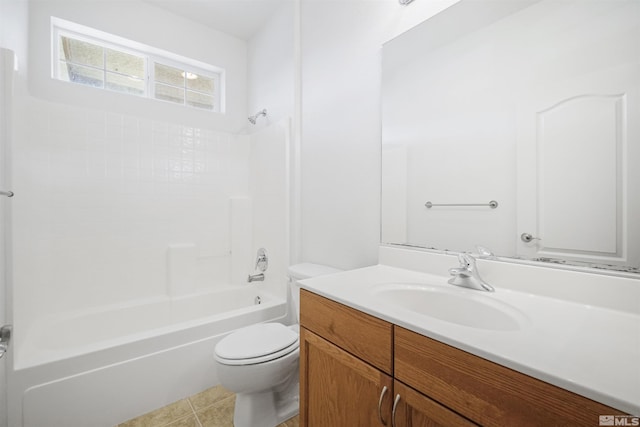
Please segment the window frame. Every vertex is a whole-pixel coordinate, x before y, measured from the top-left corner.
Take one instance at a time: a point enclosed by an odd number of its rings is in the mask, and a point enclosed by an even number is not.
[[[170,104],[216,113],[224,114],[225,72],[222,68],[184,57],[130,40],[57,18],[51,17],[51,77],[59,81],[119,93],[141,97]],[[108,73],[128,77],[136,77],[131,75],[107,70],[106,53],[103,53],[103,67],[99,68],[91,65],[75,63],[60,57],[60,49],[61,37],[66,37],[97,46],[142,58],[144,65],[144,90],[142,94],[114,90],[107,87],[106,77]],[[154,71],[156,63],[182,70],[185,74],[185,82],[182,88],[184,95],[183,104],[155,97],[155,75]],[[60,61],[97,70],[103,72],[103,87],[97,87],[69,81],[62,79],[60,72]],[[187,88],[187,80],[186,73],[193,73],[213,80],[214,89],[213,94]],[[212,97],[213,101],[212,108],[204,108],[191,105],[187,102],[187,91]],[[178,86],[168,85],[177,88]]]
[[[145,97],[149,97],[149,63],[148,58],[141,52],[135,50],[129,49],[124,46],[103,42],[102,40],[94,38],[90,36],[65,29],[60,28],[56,28],[53,34],[54,38],[53,61],[52,66],[53,78],[66,82],[60,75],[60,62],[63,62],[100,71],[103,73],[103,87],[98,87],[90,86],[97,89],[101,89],[119,93],[124,93],[130,95]],[[137,94],[121,91],[117,91],[106,87],[107,75],[109,73],[127,77],[132,77],[131,75],[107,70],[106,51],[105,49],[109,49],[138,57],[143,59],[144,68],[142,77],[144,90],[142,94]],[[103,49],[103,67],[99,68],[91,65],[78,63],[60,58],[60,49],[61,37],[65,37],[98,46]]]
[[[149,55],[147,65],[149,98],[177,105],[182,105],[203,110],[209,110],[203,108],[195,107],[187,104],[187,91],[203,94],[213,98],[213,107],[212,112],[221,112],[221,85],[222,79],[220,74],[214,73],[195,67],[189,66],[183,62],[175,61],[169,58]],[[179,87],[162,82],[156,82],[155,75],[155,64],[163,65],[179,69],[186,73],[192,73],[200,75],[204,77],[211,78],[214,82],[214,88],[218,88],[219,95],[214,89],[214,95],[187,88],[187,78],[185,74],[184,84],[182,88],[184,92],[184,104],[179,104],[175,102],[160,99],[155,97],[155,83],[157,83],[173,87]]]

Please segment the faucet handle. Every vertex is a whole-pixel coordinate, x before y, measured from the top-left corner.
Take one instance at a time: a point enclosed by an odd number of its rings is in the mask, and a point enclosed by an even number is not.
[[[465,267],[455,267],[453,268],[449,268],[449,274],[452,276],[464,275],[468,275],[469,274],[469,270]]]
[[[476,259],[468,253],[458,253],[458,260],[461,267],[449,269],[449,273],[455,277],[448,281],[448,283],[459,286],[475,289],[481,289],[489,292],[493,292],[494,288],[483,280],[480,276],[476,266]]]
[[[475,266],[475,259],[471,256],[465,253],[459,253],[458,255],[459,267],[450,268],[449,271],[450,275],[455,276],[459,275],[463,275],[467,276],[474,270]]]
[[[466,253],[459,253],[458,255],[458,259],[461,268],[465,268],[469,270],[473,270],[475,267],[475,258],[470,255]]]
[[[266,251],[264,248],[260,248],[257,253],[256,262],[254,269],[261,270],[259,271],[264,272],[267,270],[268,266],[268,256]]]
[[[494,253],[489,249],[485,247],[478,245],[476,245],[476,249],[480,258],[491,259],[495,259],[496,257]]]

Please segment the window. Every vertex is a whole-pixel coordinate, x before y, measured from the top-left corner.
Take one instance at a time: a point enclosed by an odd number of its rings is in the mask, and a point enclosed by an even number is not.
[[[221,113],[222,69],[181,57],[72,23],[54,18],[52,22],[54,46],[53,65],[53,77],[60,80],[118,92],[151,98]]]
[[[184,104],[199,108],[212,109],[214,104],[214,96],[216,84],[214,78],[188,71],[182,68],[175,68],[158,62],[154,62],[154,98]]]
[[[102,88],[145,96],[146,76],[146,62],[144,57],[130,53],[94,44],[68,36],[60,35],[58,40],[59,50],[58,77],[61,80]]]

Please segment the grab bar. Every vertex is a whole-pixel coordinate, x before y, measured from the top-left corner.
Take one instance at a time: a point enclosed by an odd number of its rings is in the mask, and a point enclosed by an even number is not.
[[[13,197],[14,195],[15,194],[11,191],[4,190],[0,190],[0,195],[6,196],[9,197]]]
[[[429,201],[426,202],[425,205],[427,208],[431,208],[435,206],[487,206],[491,208],[492,209],[494,209],[498,207],[498,202],[494,200],[492,200],[487,204],[435,204]]]

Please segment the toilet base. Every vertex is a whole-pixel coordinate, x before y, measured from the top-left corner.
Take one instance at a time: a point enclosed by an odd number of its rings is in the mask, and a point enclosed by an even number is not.
[[[299,413],[299,397],[298,390],[299,384],[297,381],[289,386],[284,392],[278,392],[271,390],[262,392],[250,393],[237,393],[234,414],[234,427],[275,427]]]

